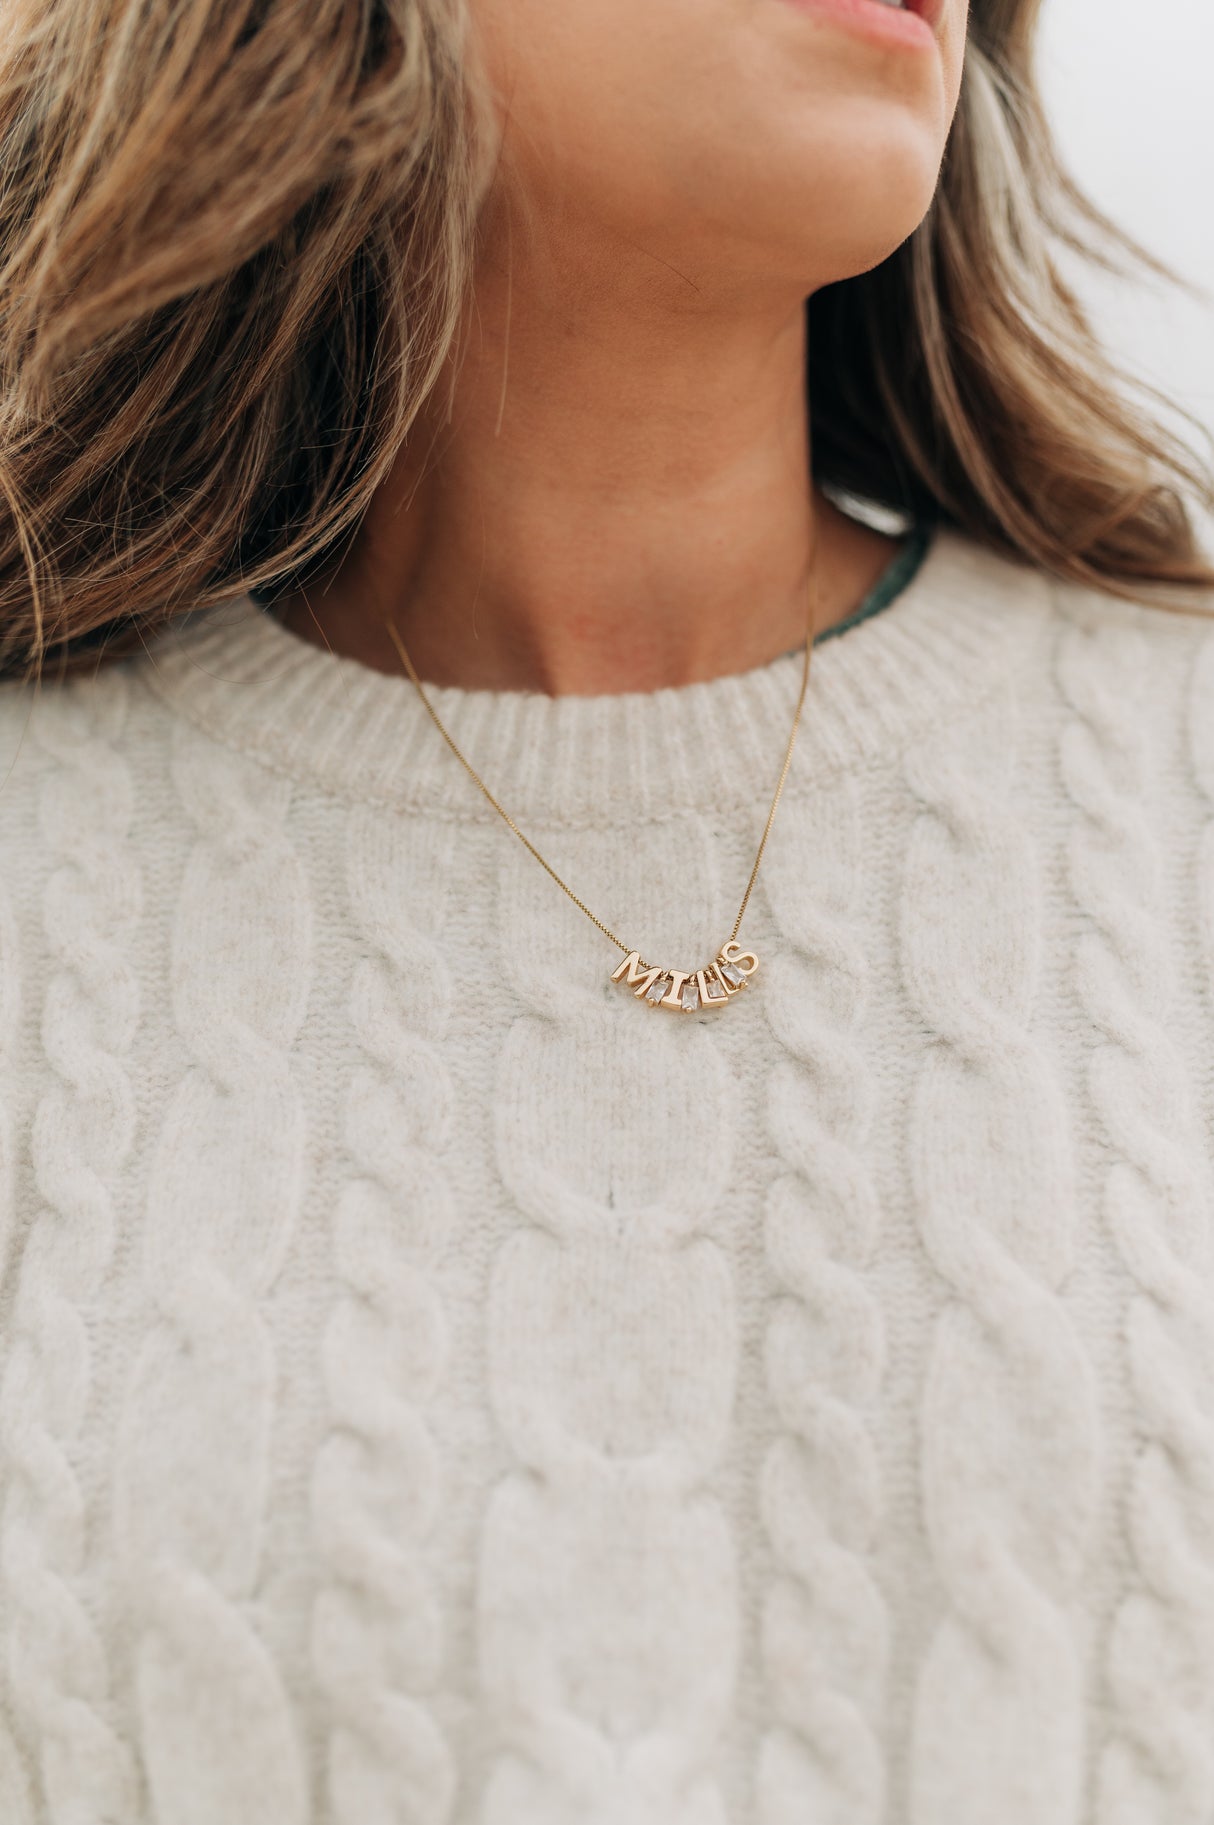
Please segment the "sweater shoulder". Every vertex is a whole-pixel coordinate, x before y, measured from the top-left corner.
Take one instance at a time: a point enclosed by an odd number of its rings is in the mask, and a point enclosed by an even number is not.
[[[1063,743],[1075,743],[1079,729],[1095,737],[1102,767],[1114,768],[1119,793],[1133,776],[1143,791],[1157,789],[1156,813],[1168,817],[1167,806],[1187,803],[1188,787],[1197,783],[1202,804],[1214,785],[1214,626],[1214,590],[1178,592],[1167,600],[1115,595],[1112,591],[1049,577],[1050,612],[1037,680],[1041,689],[1045,730],[1062,729]]]
[[[1179,658],[1214,631],[1214,587],[1180,596],[1179,591],[1171,602],[1152,601],[1144,595],[1122,596],[1102,587],[1052,575],[1046,579],[1053,616],[1089,632],[1117,628],[1142,637],[1134,643],[1157,654],[1162,661]]]
[[[129,791],[130,776],[161,772],[169,738],[170,713],[146,683],[140,658],[133,658],[101,666],[96,672],[58,680],[0,682],[0,851],[10,872],[19,865],[22,837],[37,841],[37,810],[48,781],[65,770],[88,783],[90,803]]]
[[[1042,654],[1050,675],[1072,710],[1092,715],[1128,736],[1135,728],[1166,738],[1165,732],[1200,717],[1207,694],[1214,695],[1214,589],[1173,595],[1161,603],[1144,596],[1121,596],[1105,588],[1048,576],[1048,637]]]

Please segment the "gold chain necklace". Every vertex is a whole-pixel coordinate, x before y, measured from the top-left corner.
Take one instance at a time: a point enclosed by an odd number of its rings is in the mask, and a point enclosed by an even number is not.
[[[694,1012],[699,1006],[708,1009],[723,1007],[744,988],[759,966],[755,952],[744,950],[736,939],[755,881],[789,768],[808,682],[815,627],[816,581],[811,591],[806,630],[803,672],[795,713],[780,775],[753,866],[728,940],[723,944],[712,962],[693,972],[650,966],[618,936],[572,891],[511,818],[458,747],[433,708],[392,619],[384,623],[430,717],[449,748],[498,814],[567,896],[625,956],[611,973],[611,979],[631,989],[636,999],[677,1012]]]

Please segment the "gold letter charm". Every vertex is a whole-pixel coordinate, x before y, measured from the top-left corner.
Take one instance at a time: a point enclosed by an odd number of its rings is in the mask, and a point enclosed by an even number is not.
[[[723,978],[737,989],[745,985],[745,980],[753,974],[758,966],[758,958],[753,952],[745,951],[736,941],[731,941],[722,946],[717,959]]]
[[[673,1008],[682,1008],[682,989],[684,983],[688,978],[690,972],[670,971],[670,988],[668,993],[663,999],[661,1005]]]
[[[661,972],[642,963],[638,951],[631,951],[612,973],[611,980],[618,981],[624,978],[628,986],[633,987],[636,999],[645,998],[648,990],[654,983]]]
[[[697,972],[697,978],[701,1005],[708,1007],[723,1006],[730,997],[724,981],[717,973],[715,965],[709,965]]]

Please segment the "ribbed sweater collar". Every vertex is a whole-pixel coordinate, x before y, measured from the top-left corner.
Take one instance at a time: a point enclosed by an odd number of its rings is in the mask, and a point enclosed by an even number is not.
[[[438,715],[504,807],[526,825],[602,827],[668,819],[692,811],[767,804],[777,779],[800,683],[803,649],[797,648],[759,668],[653,692],[567,696],[426,686]],[[481,822],[497,816],[443,742],[406,676],[391,676],[303,641],[248,596],[181,616],[158,637],[141,663],[150,686],[186,719],[218,741],[259,758],[271,768],[340,796]],[[906,745],[920,729],[962,713],[1003,681],[1049,599],[1045,574],[981,547],[951,527],[939,525],[911,579],[882,611],[815,645],[806,700],[785,797],[803,792],[826,773],[875,762]]]

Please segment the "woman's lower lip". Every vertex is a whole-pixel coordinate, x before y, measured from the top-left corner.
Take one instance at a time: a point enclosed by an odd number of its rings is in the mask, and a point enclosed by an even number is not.
[[[897,45],[919,49],[935,46],[935,34],[925,18],[906,8],[883,4],[881,0],[784,0],[789,4],[806,13],[837,24],[884,46]]]

